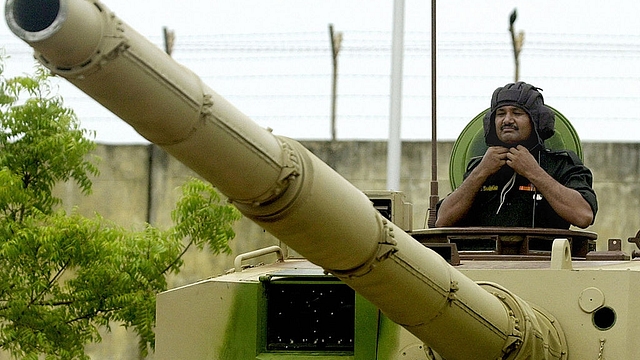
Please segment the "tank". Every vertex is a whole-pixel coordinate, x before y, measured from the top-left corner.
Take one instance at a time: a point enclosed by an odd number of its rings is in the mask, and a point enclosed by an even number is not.
[[[640,353],[634,335],[640,332],[640,323],[633,314],[640,304],[640,263],[632,260],[618,239],[609,240],[609,251],[594,251],[597,234],[584,231],[510,228],[467,228],[413,229],[410,204],[399,191],[360,191],[297,142],[260,127],[190,72],[123,22],[102,3],[95,0],[8,0],[4,9],[9,29],[35,49],[35,57],[54,74],[63,77],[136,129],[140,133],[217,187],[243,214],[282,241],[282,245],[238,255],[233,272],[158,294],[155,359],[351,359],[355,360],[420,359],[476,360],[487,359],[639,359]],[[243,266],[246,260],[273,253],[279,258],[275,263],[252,267]],[[638,247],[640,235],[635,235],[633,249]]]

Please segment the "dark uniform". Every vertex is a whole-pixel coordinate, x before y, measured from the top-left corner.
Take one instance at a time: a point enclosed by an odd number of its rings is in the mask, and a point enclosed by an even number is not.
[[[560,217],[551,207],[547,201],[526,178],[516,174],[515,181],[509,190],[504,188],[509,184],[514,172],[510,167],[504,166],[500,171],[489,177],[477,195],[472,206],[465,217],[457,225],[462,226],[498,226],[521,227],[534,227],[568,229],[571,224]],[[561,184],[578,191],[589,204],[595,214],[597,210],[597,202],[595,193],[592,188],[592,173],[580,160],[574,152],[566,150],[556,151],[545,149],[534,155],[538,158],[542,168]],[[481,157],[470,160],[465,177],[479,164]]]

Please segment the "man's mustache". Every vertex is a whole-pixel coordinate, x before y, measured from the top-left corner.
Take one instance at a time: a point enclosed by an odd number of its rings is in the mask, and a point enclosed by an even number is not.
[[[499,128],[502,130],[509,128],[514,130],[518,130],[519,129],[517,125],[515,124],[504,124]]]

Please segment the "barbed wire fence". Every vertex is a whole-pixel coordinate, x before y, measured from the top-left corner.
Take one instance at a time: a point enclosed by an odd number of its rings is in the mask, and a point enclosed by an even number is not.
[[[257,122],[292,137],[326,139],[331,137],[330,121],[331,85],[331,48],[325,31],[290,33],[257,33],[202,35],[182,35],[176,28],[176,39],[172,57],[200,76],[210,87],[224,96]],[[592,111],[579,114],[581,122],[603,121],[603,116],[613,117],[613,121],[638,121],[640,97],[640,35],[615,35],[528,33],[521,55],[521,79],[553,92],[553,99],[569,104],[568,108],[577,109],[585,103],[597,104],[601,107],[630,107],[636,111],[613,114]],[[439,33],[438,46],[439,122],[453,126],[453,138],[475,114],[486,108],[488,95],[496,87],[511,81],[513,70],[511,45],[507,33],[485,33]],[[346,31],[341,45],[337,95],[338,139],[386,138],[388,116],[391,33],[382,31]],[[430,104],[430,44],[428,32],[406,32],[405,37],[405,60],[403,102],[403,137],[429,140]],[[28,62],[33,58],[29,49],[8,36],[0,36],[0,41],[13,61]],[[70,103],[89,108],[92,100],[79,93],[64,97]],[[104,120],[107,116],[97,111],[87,111],[80,120],[87,123]],[[161,47],[163,40],[160,30],[150,40]]]

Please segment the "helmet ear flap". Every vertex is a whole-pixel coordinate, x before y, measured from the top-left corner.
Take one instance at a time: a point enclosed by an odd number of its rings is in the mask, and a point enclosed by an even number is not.
[[[483,118],[483,123],[485,142],[488,146],[494,145],[497,139],[497,138],[493,124],[494,112],[490,108],[485,114]]]
[[[545,140],[553,136],[555,132],[554,130],[555,126],[555,116],[554,112],[550,108],[545,105],[541,105],[538,109],[536,116],[538,123],[538,135],[540,136],[541,140]]]

